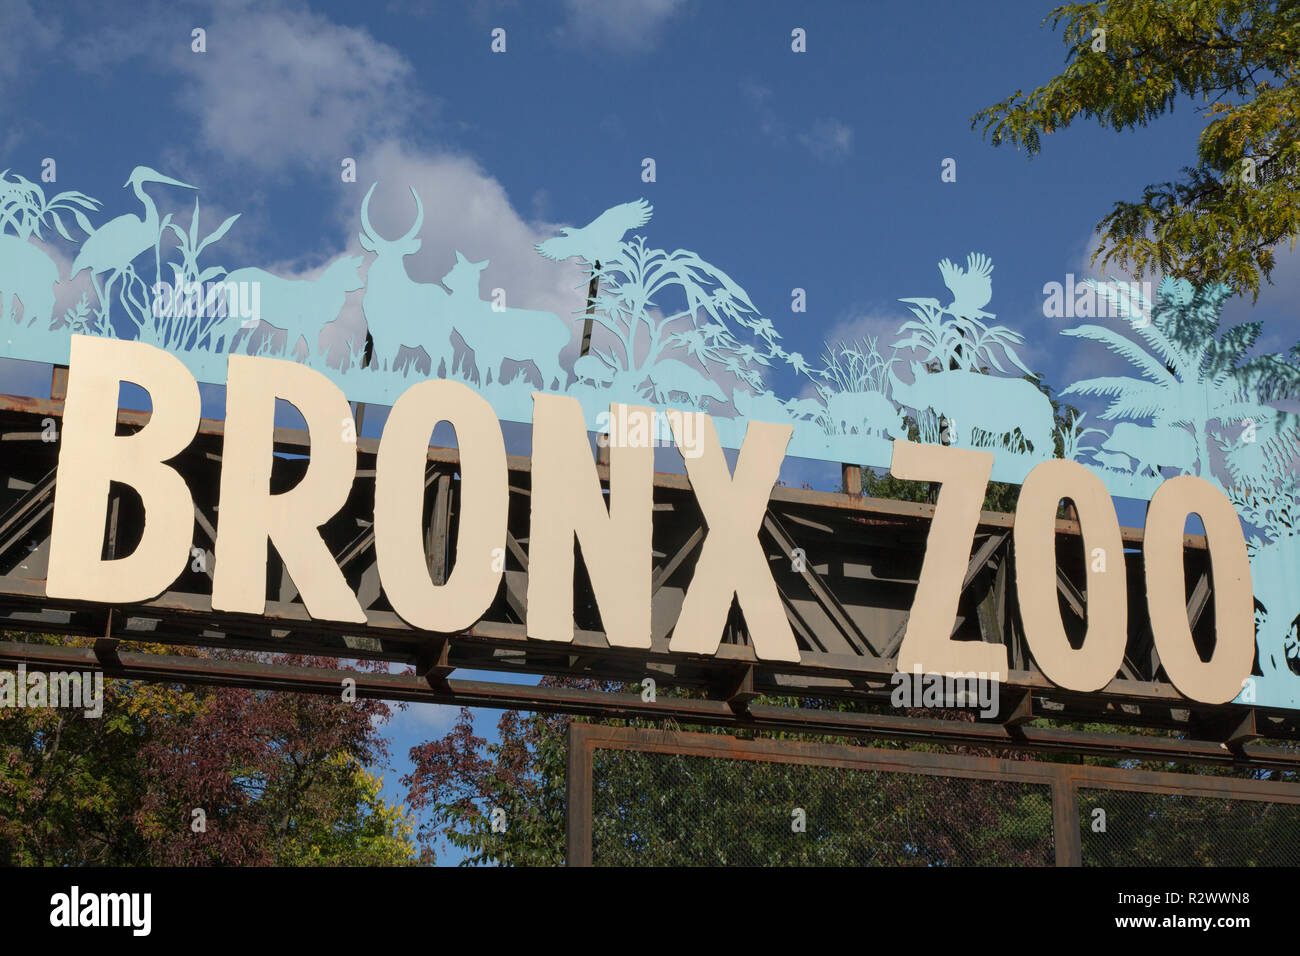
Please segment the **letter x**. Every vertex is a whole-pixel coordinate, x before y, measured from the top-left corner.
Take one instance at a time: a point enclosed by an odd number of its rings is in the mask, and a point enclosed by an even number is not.
[[[799,661],[799,652],[758,534],[792,431],[792,426],[750,421],[733,477],[730,473],[711,418],[699,416],[703,423],[692,447],[697,455],[684,455],[687,472],[708,529],[669,647],[674,652],[716,654],[734,594],[738,599],[756,655],[763,660]],[[681,416],[669,416],[679,449],[685,446]]]

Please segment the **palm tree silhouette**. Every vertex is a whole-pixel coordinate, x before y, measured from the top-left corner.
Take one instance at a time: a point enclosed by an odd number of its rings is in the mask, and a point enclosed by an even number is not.
[[[1141,376],[1115,376],[1088,378],[1070,385],[1061,394],[1107,396],[1111,399],[1101,419],[1150,419],[1156,425],[1191,429],[1197,448],[1196,474],[1218,483],[1210,467],[1208,447],[1212,423],[1229,424],[1276,417],[1279,411],[1256,398],[1261,377],[1272,373],[1275,385],[1279,383],[1279,363],[1290,369],[1289,377],[1294,384],[1297,371],[1280,356],[1246,357],[1260,335],[1261,322],[1249,322],[1220,331],[1219,313],[1231,290],[1219,284],[1193,290],[1188,283],[1165,278],[1159,289],[1160,302],[1149,319],[1129,322],[1140,339],[1136,340],[1110,328],[1090,324],[1062,331],[1064,335],[1098,341],[1133,364]]]

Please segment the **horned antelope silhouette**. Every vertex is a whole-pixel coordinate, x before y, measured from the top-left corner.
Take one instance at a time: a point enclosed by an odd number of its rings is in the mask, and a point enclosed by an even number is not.
[[[416,283],[407,273],[402,259],[420,250],[424,210],[417,191],[409,186],[416,205],[416,218],[410,229],[396,240],[386,240],[376,232],[369,218],[369,202],[377,184],[373,184],[362,201],[360,244],[378,257],[369,268],[363,307],[374,354],[391,364],[400,348],[422,348],[430,358],[430,375],[452,374],[454,351],[452,332],[457,333],[475,362],[464,359],[464,372],[477,375],[481,383],[500,379],[500,367],[506,359],[535,365],[546,389],[556,382],[563,388],[569,378],[560,365],[559,356],[570,337],[569,324],[552,313],[514,308],[497,309],[479,297],[480,274],[489,261],[473,263],[456,251],[456,263],[440,283]]]
[[[452,366],[451,320],[448,293],[438,283],[417,283],[407,274],[403,259],[421,249],[421,239],[417,237],[425,218],[422,203],[415,187],[409,187],[416,205],[416,218],[410,229],[398,239],[387,240],[374,229],[369,216],[369,203],[376,186],[375,182],[365,195],[361,208],[362,231],[357,238],[363,249],[378,256],[369,267],[362,307],[371,341],[369,364],[380,369],[394,361],[400,348],[422,348],[430,360],[430,376],[437,376],[442,364],[450,374]]]

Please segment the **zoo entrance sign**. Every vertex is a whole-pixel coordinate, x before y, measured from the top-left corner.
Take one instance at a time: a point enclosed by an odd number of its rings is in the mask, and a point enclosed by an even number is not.
[[[237,214],[210,228],[195,198],[192,213],[161,215],[155,197],[190,200],[198,187],[139,165],[108,204],[78,191],[54,193],[16,173],[0,172],[0,355],[70,367],[47,589],[50,596],[117,604],[149,600],[165,590],[183,565],[194,520],[186,480],[166,463],[196,435],[199,383],[227,386],[213,609],[262,614],[268,546],[275,545],[314,619],[359,623],[365,616],[316,529],[345,503],[358,456],[349,401],[392,406],[380,443],[374,517],[381,584],[395,611],[413,627],[447,634],[471,625],[497,591],[508,494],[501,421],[532,424],[534,460],[526,632],[539,641],[572,641],[573,540],[580,540],[608,639],[615,647],[649,646],[653,444],[676,445],[709,529],[671,640],[671,652],[714,654],[734,592],[759,659],[794,663],[800,656],[755,535],[784,456],[885,467],[904,478],[942,483],[928,550],[897,663],[903,671],[1006,673],[1004,646],[949,639],[987,480],[1023,484],[1013,531],[1020,611],[1033,655],[1046,677],[1068,690],[1097,691],[1116,674],[1127,634],[1123,548],[1110,495],[1150,500],[1144,539],[1146,600],[1158,657],[1175,688],[1197,702],[1238,701],[1256,663],[1252,704],[1300,709],[1295,621],[1300,611],[1300,495],[1294,466],[1300,419],[1272,402],[1259,370],[1300,382],[1292,356],[1247,357],[1259,323],[1218,330],[1227,287],[1163,280],[1154,301],[1142,287],[1081,285],[1061,346],[1082,350],[1072,368],[1112,353],[1129,371],[1074,380],[1060,393],[1101,402],[1100,416],[1060,419],[1020,355],[1023,336],[994,320],[993,262],[980,252],[938,262],[939,296],[904,296],[893,335],[829,344],[815,361],[796,349],[732,276],[697,253],[648,242],[649,202],[628,201],[536,245],[536,253],[576,285],[568,315],[523,306],[481,286],[490,261],[456,251],[439,283],[412,280],[406,261],[420,251],[426,212],[417,189],[372,184],[357,207],[355,245],[306,278],[229,260],[225,237],[241,228]],[[429,435],[440,420],[455,425],[463,483],[455,567],[447,583],[435,587],[422,558],[420,497]],[[1077,505],[1088,562],[1088,636],[1077,649],[1066,638],[1053,589],[1055,508],[1063,497]],[[1187,514],[1201,516],[1211,548],[1216,640],[1208,661],[1193,648],[1184,600],[1182,534]],[[310,465],[298,487],[269,494],[275,399],[297,405],[310,428]],[[111,481],[132,486],[146,507],[145,537],[131,556],[100,560],[106,497]],[[148,390],[154,413],[138,434],[115,436],[119,380]],[[586,437],[592,429],[610,435],[610,488],[607,504]],[[377,226],[371,204],[382,191],[401,226]],[[76,248],[66,269],[53,248],[54,235]],[[734,475],[722,449],[739,450]]]
[[[191,557],[194,502],[184,477],[167,464],[191,443],[201,422],[198,383],[176,356],[145,343],[72,336],[46,589],[49,597],[112,604],[152,601],[178,578]],[[265,613],[268,546],[275,546],[313,619],[362,624],[367,617],[317,530],[344,506],[356,475],[357,453],[349,400],[327,377],[297,362],[232,354],[229,363],[211,605],[215,611],[259,615]],[[473,626],[497,595],[507,529],[508,471],[502,428],[489,402],[463,382],[434,378],[413,384],[395,401],[377,450],[373,516],[379,580],[397,615],[419,630],[451,634]],[[535,392],[526,631],[532,639],[573,642],[574,540],[580,542],[607,639],[614,647],[650,648],[655,409],[612,404],[608,506],[580,405],[573,397]],[[1078,462],[1056,459],[1036,465],[1024,482],[1014,526],[1018,595],[1028,644],[1043,674],[1064,689],[1087,692],[1102,689],[1119,670],[1127,631],[1125,576],[1106,569],[1124,553],[1120,527],[1102,480]],[[1225,494],[1202,478],[1184,474],[1161,483],[1151,500],[1143,543],[1147,598],[1155,645],[1173,686],[1190,699],[1217,705],[1237,697],[1254,660],[1254,615],[1247,548],[1235,510]],[[750,420],[733,474],[726,461],[710,415],[677,411],[666,416],[708,530],[669,645],[670,652],[716,654],[734,594],[743,613],[757,658],[797,663],[800,654],[757,535],[793,431],[791,425]],[[901,478],[942,483],[919,583],[897,660],[899,671],[1007,673],[1006,647],[951,639],[957,602],[994,459],[989,451],[893,440],[891,472]],[[443,421],[457,431],[462,494],[455,563],[447,582],[435,586],[428,572],[421,520],[429,434]],[[1076,502],[1088,564],[1088,630],[1080,648],[1071,647],[1060,618],[1055,589],[1056,509],[1064,497]],[[1186,613],[1182,555],[1184,522],[1192,512],[1203,519],[1213,568],[1217,641],[1208,661],[1196,652]],[[306,421],[311,454],[302,480],[288,491],[270,494],[276,400],[292,403]],[[145,519],[139,546],[128,556],[104,560],[102,532],[112,481],[131,487],[143,502]],[[147,391],[154,412],[138,432],[117,436],[117,396],[124,381]]]

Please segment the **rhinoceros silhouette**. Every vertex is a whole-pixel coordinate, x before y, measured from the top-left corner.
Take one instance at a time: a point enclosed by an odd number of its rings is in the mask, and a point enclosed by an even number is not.
[[[963,370],[945,370],[931,374],[923,363],[913,361],[911,367],[915,381],[907,384],[896,377],[891,364],[888,370],[893,395],[900,403],[919,412],[929,409],[948,419],[951,443],[957,445],[969,444],[974,428],[993,435],[1005,448],[1010,446],[1012,433],[1018,430],[1039,459],[1053,456],[1055,423],[1052,407],[1047,396],[1027,380],[989,375]]]

